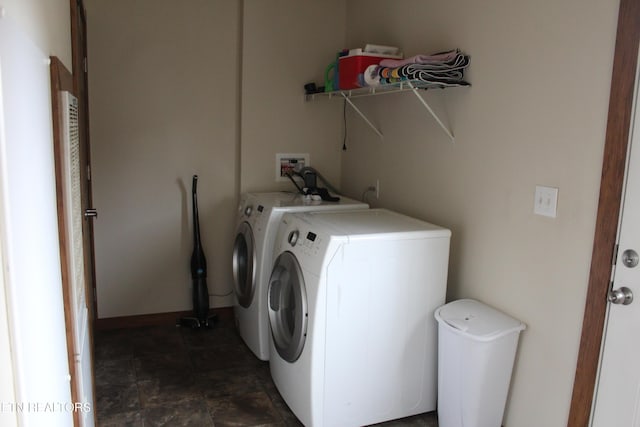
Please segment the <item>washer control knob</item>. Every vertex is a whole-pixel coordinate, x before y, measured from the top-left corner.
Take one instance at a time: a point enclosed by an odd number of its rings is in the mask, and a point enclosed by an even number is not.
[[[246,206],[246,207],[244,211],[245,216],[249,217],[251,214],[253,210],[252,206]]]
[[[291,231],[288,236],[288,242],[291,246],[295,246],[297,243],[299,236],[299,231],[297,230],[293,230],[295,231]]]

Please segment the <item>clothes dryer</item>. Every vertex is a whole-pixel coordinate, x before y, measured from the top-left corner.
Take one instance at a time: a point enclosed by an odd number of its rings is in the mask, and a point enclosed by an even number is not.
[[[318,200],[295,193],[284,192],[243,193],[239,204],[236,225],[236,236],[233,249],[232,264],[236,303],[234,307],[235,320],[240,334],[246,344],[260,360],[269,360],[269,330],[266,297],[268,281],[273,261],[273,247],[281,217],[287,212],[323,211],[332,210],[369,209],[367,204],[343,196],[336,202]]]
[[[372,209],[328,213],[318,212],[283,215],[274,249],[276,257],[269,282],[268,305],[270,328],[270,372],[278,390],[295,415],[307,426],[362,426],[436,410],[437,382],[437,326],[432,313],[445,302],[450,236],[450,230],[387,210]]]

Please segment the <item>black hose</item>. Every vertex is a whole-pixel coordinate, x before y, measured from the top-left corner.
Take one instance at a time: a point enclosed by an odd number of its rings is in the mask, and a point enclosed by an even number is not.
[[[302,187],[301,187],[296,183],[291,174],[287,172],[287,173],[284,174],[291,180],[294,185],[298,190],[300,194],[305,195],[305,193]]]
[[[341,194],[315,169],[312,167],[308,166],[300,169],[298,173],[299,175],[303,175],[305,171],[310,171],[316,174],[317,177],[321,179],[328,189],[335,194]]]

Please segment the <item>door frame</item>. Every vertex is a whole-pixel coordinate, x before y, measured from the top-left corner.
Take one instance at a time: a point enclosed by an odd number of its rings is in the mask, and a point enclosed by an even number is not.
[[[62,167],[63,161],[62,157],[64,152],[62,148],[62,112],[60,106],[60,94],[63,90],[73,94],[73,88],[72,75],[57,57],[51,56],[50,76],[51,80],[51,88],[53,139],[55,162],[57,209],[58,213],[58,230],[60,246],[61,275],[62,279],[62,290],[65,308],[64,313],[66,328],[66,339],[68,363],[69,367],[71,397],[73,402],[79,402],[80,398],[77,383],[78,372],[76,368],[75,358],[76,348],[73,337],[77,334],[76,325],[72,314],[74,301],[73,302],[70,279],[69,260],[72,256],[67,249],[67,224],[65,218],[65,207],[63,190],[64,184],[64,171]],[[78,411],[73,411],[74,425],[79,426],[80,420]]]
[[[73,87],[71,91],[79,100],[79,116],[81,176],[81,187],[83,202],[83,208],[93,208],[92,188],[90,162],[91,157],[90,142],[89,100],[88,92],[87,33],[86,11],[83,0],[69,0],[71,48],[72,61],[71,68],[71,83]],[[84,350],[89,352],[91,363],[91,383],[93,400],[92,404],[93,424],[97,425],[95,377],[94,342],[94,330],[97,311],[93,219],[83,220],[83,238],[85,277],[85,297],[88,313],[88,321],[89,347]],[[79,420],[74,420],[79,426]]]
[[[78,99],[80,110],[81,154],[81,159],[88,167],[86,174],[89,178],[83,181],[83,196],[86,200],[87,207],[93,208],[92,186],[90,168],[91,151],[90,146],[90,131],[88,85],[87,44],[86,11],[82,0],[70,0],[71,39],[72,51],[72,74],[73,92]],[[93,229],[93,222],[90,218],[84,228],[90,231],[85,239],[85,246],[88,250],[85,257],[86,277],[86,292],[89,312],[90,328],[92,332],[97,313],[94,234]]]
[[[581,336],[568,423],[568,427],[586,427],[589,422],[597,378],[607,305],[607,295],[610,285],[621,204],[634,97],[638,51],[640,44],[640,0],[620,0],[618,22],[614,56],[600,190],[589,278]]]

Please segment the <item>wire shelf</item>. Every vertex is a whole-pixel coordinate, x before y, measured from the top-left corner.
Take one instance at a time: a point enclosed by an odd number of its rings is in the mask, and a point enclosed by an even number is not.
[[[424,98],[419,94],[418,90],[443,89],[453,87],[468,87],[468,84],[448,84],[432,83],[419,80],[405,80],[399,82],[367,87],[310,94],[305,95],[305,101],[313,101],[319,98],[333,98],[344,99],[379,137],[383,139],[383,134],[351,100],[357,98],[411,91],[432,116],[447,135],[452,142],[456,141],[451,131],[438,116]]]

